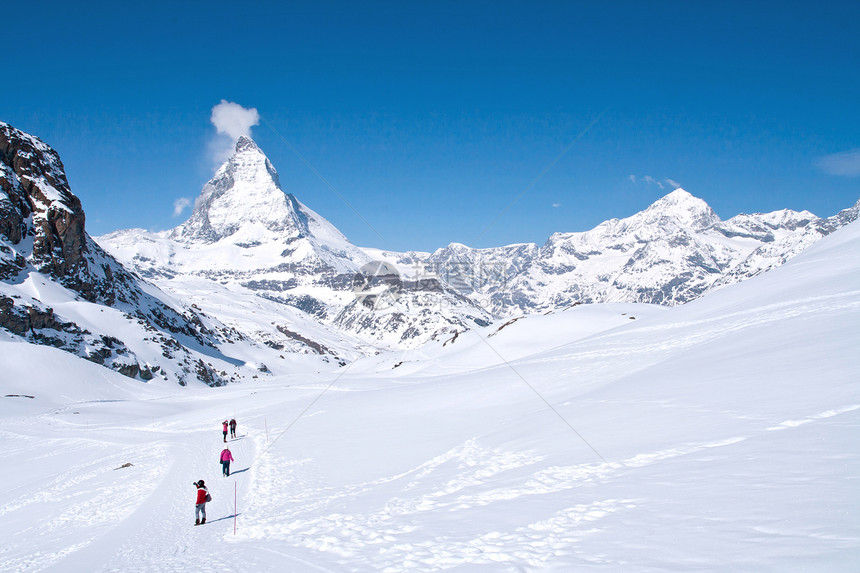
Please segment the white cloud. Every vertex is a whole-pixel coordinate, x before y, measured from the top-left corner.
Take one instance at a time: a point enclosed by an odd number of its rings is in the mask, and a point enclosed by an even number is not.
[[[173,216],[176,217],[180,216],[191,204],[191,199],[183,197],[174,201],[173,208],[174,206]]]
[[[211,121],[216,128],[218,133],[228,135],[234,142],[241,136],[245,136],[250,137],[252,127],[259,124],[260,117],[256,108],[245,108],[237,103],[221,100],[221,102],[212,108]]]
[[[649,175],[639,176],[632,174],[627,177],[634,184],[643,183],[648,186],[655,186],[662,190],[666,189],[666,186],[670,186],[674,189],[681,188],[680,184],[672,179],[666,178],[661,181]]]
[[[561,203],[552,203],[552,207],[555,208],[559,208],[561,205]]]
[[[661,189],[665,189],[662,183],[649,175],[644,175],[643,180],[648,184],[652,184],[657,186]]]
[[[853,149],[848,151],[833,154],[825,156],[819,159],[815,164],[823,171],[832,175],[837,175],[851,177],[860,176],[860,149]]]
[[[259,124],[260,118],[257,108],[245,108],[237,103],[221,100],[221,102],[213,107],[210,120],[216,128],[217,134],[208,142],[208,153],[216,168],[225,161],[233,154],[236,140],[242,136],[251,137],[251,127]]]

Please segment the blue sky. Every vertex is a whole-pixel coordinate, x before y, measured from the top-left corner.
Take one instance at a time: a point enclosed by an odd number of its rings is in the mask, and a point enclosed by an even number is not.
[[[708,202],[721,217],[788,208],[829,216],[860,200],[860,8],[859,2],[599,3],[557,2],[230,2],[87,4],[35,2],[4,5],[4,84],[0,94],[0,119],[45,140],[61,153],[74,192],[82,199],[91,235],[134,226],[160,231],[177,225],[190,214],[173,215],[176,200],[195,197],[214,170],[212,108],[223,99],[257,109],[263,121],[251,133],[278,170],[283,187],[340,228],[356,245],[428,251],[455,241],[478,247],[544,241],[554,231],[584,231],[609,218],[630,216],[672,189],[672,180]],[[291,151],[290,144],[338,191],[334,192]]]

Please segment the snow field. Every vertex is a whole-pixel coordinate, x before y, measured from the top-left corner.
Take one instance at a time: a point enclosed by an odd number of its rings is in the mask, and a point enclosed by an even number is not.
[[[8,387],[36,398],[0,398],[3,437],[15,467],[0,498],[0,570],[29,571],[694,571],[856,571],[860,565],[857,435],[860,428],[860,367],[855,359],[860,342],[860,227],[853,223],[779,269],[675,309],[578,307],[557,315],[524,318],[495,334],[474,333],[448,345],[372,357],[336,372],[311,373],[213,389],[136,383],[59,351],[0,341],[1,355],[17,369]],[[231,478],[220,477],[221,420],[237,417],[240,437],[229,444],[236,460]],[[193,527],[194,480],[205,479],[213,495],[205,527]]]

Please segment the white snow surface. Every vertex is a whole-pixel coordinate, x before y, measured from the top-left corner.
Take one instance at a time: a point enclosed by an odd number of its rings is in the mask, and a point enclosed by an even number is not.
[[[462,571],[857,571],[860,567],[860,453],[857,448],[860,420],[860,223],[855,222],[819,241],[780,268],[674,308],[629,304],[583,305],[546,315],[533,315],[412,350],[367,357],[335,372],[281,375],[220,388],[134,381],[56,349],[28,345],[0,335],[0,418],[7,470],[0,498],[0,571]],[[231,477],[220,476],[221,420],[237,418],[240,436],[228,443],[235,460]],[[194,485],[204,478],[213,496],[205,526],[193,526]]]

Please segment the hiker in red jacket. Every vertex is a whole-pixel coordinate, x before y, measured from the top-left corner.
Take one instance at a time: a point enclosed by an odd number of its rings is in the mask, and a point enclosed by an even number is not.
[[[209,494],[203,480],[193,483],[197,488],[197,494],[195,508],[195,525],[205,524],[206,520],[206,516],[205,505]],[[200,519],[202,514],[202,520]]]
[[[220,456],[220,461],[222,465],[223,475],[229,477],[230,473],[229,468],[230,462],[234,460],[231,453],[229,449],[225,447]]]
[[[226,420],[222,422],[223,430],[223,440],[226,444],[226,440],[228,432],[228,421]]]

